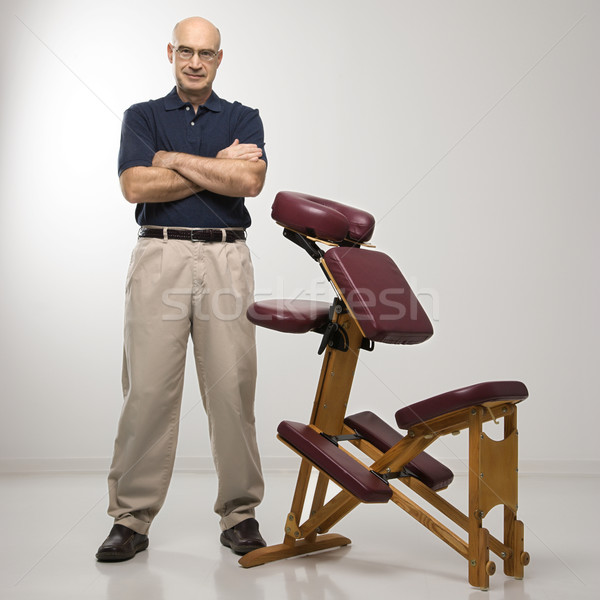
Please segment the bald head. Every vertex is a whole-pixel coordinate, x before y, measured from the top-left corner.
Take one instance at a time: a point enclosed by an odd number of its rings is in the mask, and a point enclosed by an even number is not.
[[[223,52],[220,48],[221,38],[219,30],[207,20],[199,17],[191,17],[183,20],[175,25],[172,35],[172,42],[167,45],[167,54],[169,61],[172,65],[179,97],[185,102],[190,102],[195,109],[200,105],[205,103],[212,93],[212,85],[223,57]]]
[[[195,37],[199,35],[205,36],[212,41],[212,45],[216,51],[220,48],[221,40],[220,31],[209,21],[201,17],[189,17],[177,23],[173,29],[172,36],[172,45],[177,46],[181,43],[182,39],[187,39]]]

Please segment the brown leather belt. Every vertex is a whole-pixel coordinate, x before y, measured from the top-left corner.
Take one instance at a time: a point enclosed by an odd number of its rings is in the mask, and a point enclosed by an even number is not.
[[[166,236],[164,228],[155,228],[141,227],[138,233],[138,237],[150,238],[184,240],[194,242],[233,242],[246,239],[246,234],[245,230],[220,229],[188,229],[166,228]]]

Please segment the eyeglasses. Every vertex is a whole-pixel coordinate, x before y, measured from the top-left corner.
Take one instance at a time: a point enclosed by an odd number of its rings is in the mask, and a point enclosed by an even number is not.
[[[200,50],[196,51],[190,48],[186,47],[179,47],[174,49],[178,54],[181,59],[187,61],[191,60],[196,53],[202,62],[207,63],[214,61],[218,54],[210,50]]]

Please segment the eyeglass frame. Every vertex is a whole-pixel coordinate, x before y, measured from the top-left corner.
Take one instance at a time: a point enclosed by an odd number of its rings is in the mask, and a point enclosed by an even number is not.
[[[199,55],[198,56],[201,62],[206,63],[211,63],[218,57],[220,50],[216,52],[206,49],[199,50],[195,50],[186,46],[181,47],[175,47],[171,44],[172,50],[178,54],[181,60],[188,61],[192,60],[195,55]],[[181,56],[181,52],[186,51],[191,52],[191,56],[189,58],[185,58]],[[205,56],[201,56],[204,52]]]

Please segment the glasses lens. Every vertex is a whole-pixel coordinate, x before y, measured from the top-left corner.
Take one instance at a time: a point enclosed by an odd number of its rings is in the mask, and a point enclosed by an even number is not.
[[[212,62],[216,58],[217,54],[209,50],[202,50],[198,52],[200,60],[204,62]],[[194,55],[194,51],[188,48],[177,48],[176,51],[179,55],[181,59],[186,60],[191,60]]]

